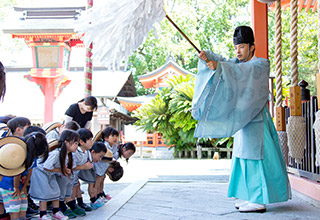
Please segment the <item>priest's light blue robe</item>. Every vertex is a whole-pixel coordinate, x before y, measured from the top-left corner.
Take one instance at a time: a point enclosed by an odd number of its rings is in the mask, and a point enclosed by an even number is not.
[[[199,121],[195,131],[194,136],[200,138],[204,137],[213,138],[230,137],[234,135],[233,157],[232,162],[228,193],[228,197],[233,197],[260,204],[266,204],[287,201],[291,196],[291,191],[284,161],[279,146],[278,136],[267,108],[268,95],[269,61],[265,59],[255,57],[249,61],[242,63],[237,59],[228,60],[210,51],[205,51],[208,59],[218,61],[217,70],[210,70],[207,66],[205,61],[199,60],[198,67],[198,72],[195,83],[192,111],[192,116]]]

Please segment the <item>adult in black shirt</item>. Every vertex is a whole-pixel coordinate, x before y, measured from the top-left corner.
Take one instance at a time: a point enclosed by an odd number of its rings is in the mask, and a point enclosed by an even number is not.
[[[93,96],[88,96],[77,103],[70,105],[70,106],[65,113],[65,123],[69,122],[70,121],[75,121],[79,124],[81,128],[89,128],[90,126],[93,113],[97,108],[97,99]]]

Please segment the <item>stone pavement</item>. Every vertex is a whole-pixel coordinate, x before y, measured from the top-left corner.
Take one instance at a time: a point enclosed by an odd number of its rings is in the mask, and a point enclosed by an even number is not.
[[[268,219],[286,220],[309,219],[320,219],[319,203],[311,204],[302,199],[298,193],[293,192],[293,199],[287,202],[278,204],[267,205],[267,212],[262,214],[258,213],[246,214],[238,212],[234,207],[235,199],[226,197],[230,164],[230,160],[191,160],[186,159],[180,160],[162,160],[130,159],[128,164],[121,162],[125,170],[124,176],[118,183],[105,182],[105,189],[113,198],[101,208],[92,212],[88,212],[86,216],[75,218],[80,220],[85,219],[104,220],[108,219],[113,220],[184,220],[204,220],[219,219],[224,220],[241,219],[257,219],[261,220]],[[89,201],[86,192],[84,195],[84,201]],[[86,190],[86,185],[82,185],[82,190]]]

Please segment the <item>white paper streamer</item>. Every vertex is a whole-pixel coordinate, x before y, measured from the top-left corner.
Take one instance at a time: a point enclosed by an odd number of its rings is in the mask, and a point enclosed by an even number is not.
[[[316,146],[316,166],[320,166],[320,111],[317,111],[316,114],[316,119],[313,125],[314,130],[315,134]]]
[[[94,6],[85,13],[81,15],[75,28],[78,33],[86,33],[82,39],[87,47],[93,42],[93,59],[99,61],[108,68],[114,69],[118,69],[121,65],[122,60],[127,60],[134,50],[135,50],[144,42],[147,35],[155,23],[160,22],[164,18],[166,14],[163,8],[164,4],[164,0],[109,0],[104,3]]]

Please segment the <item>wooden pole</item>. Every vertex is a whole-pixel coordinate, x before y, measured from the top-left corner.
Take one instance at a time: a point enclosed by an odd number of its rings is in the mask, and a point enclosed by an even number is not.
[[[86,61],[85,78],[85,87],[84,96],[86,97],[91,96],[92,90],[92,69],[93,71],[92,49],[93,47],[92,42],[88,48],[86,48]],[[89,9],[93,7],[93,0],[88,0],[88,6],[87,8]]]
[[[184,33],[175,23],[176,22],[173,22],[171,18],[167,15],[166,16],[166,17],[171,23],[182,35],[193,47],[196,51],[197,50],[198,53],[202,52],[194,45],[194,44]]]

